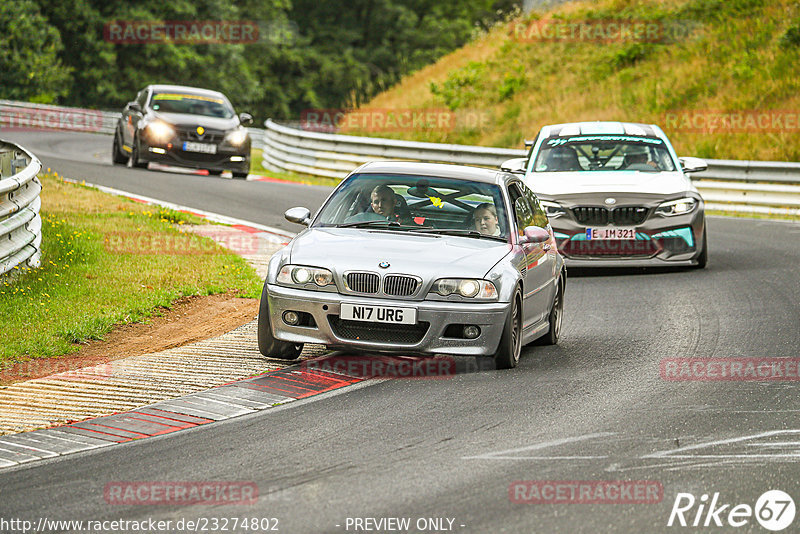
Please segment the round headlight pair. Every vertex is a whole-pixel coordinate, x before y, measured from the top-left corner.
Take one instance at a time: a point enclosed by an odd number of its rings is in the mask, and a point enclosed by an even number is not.
[[[312,282],[320,287],[324,287],[333,283],[333,277],[332,272],[326,269],[301,266],[285,265],[279,273],[277,279],[278,283],[305,285]]]
[[[447,296],[456,293],[464,297],[471,298],[478,296],[480,292],[482,298],[492,298],[496,296],[496,290],[491,282],[482,280],[468,279],[440,279],[435,282],[432,290],[441,296]]]

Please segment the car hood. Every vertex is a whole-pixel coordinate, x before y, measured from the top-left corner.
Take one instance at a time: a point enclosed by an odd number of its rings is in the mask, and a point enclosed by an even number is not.
[[[483,277],[498,262],[510,252],[511,245],[494,240],[453,236],[427,235],[348,228],[310,228],[297,236],[290,245],[290,263],[295,264],[332,268],[339,273],[351,270],[364,270],[376,272],[411,274],[427,279],[442,277]],[[379,268],[378,263],[386,261],[390,266],[384,270]]]
[[[661,172],[655,173],[635,171],[586,171],[582,172],[538,172],[528,174],[525,179],[526,184],[536,193],[547,196],[570,195],[584,193],[640,193],[648,195],[669,195],[696,190],[690,179],[680,172]]]
[[[239,119],[235,116],[228,119],[187,114],[160,112],[153,112],[152,115],[157,118],[175,126],[193,128],[201,126],[207,129],[218,130],[229,130],[239,126]]]

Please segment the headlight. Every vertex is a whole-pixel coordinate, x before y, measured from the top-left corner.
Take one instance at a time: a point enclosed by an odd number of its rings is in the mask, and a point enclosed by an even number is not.
[[[324,287],[334,283],[332,272],[326,269],[311,267],[292,265],[284,265],[281,269],[277,277],[277,282],[282,284],[295,285],[304,285],[313,283],[320,287]]]
[[[680,215],[692,212],[697,207],[697,200],[693,198],[687,197],[681,199],[665,202],[659,205],[660,206],[656,209],[656,213],[663,216],[671,216]]]
[[[468,279],[440,279],[433,283],[431,291],[441,296],[448,296],[455,293],[467,298],[494,299],[498,296],[496,288],[492,282],[484,280]]]
[[[557,218],[565,214],[566,210],[562,206],[555,202],[547,201],[540,200],[540,204],[544,210],[548,218],[551,219]]]
[[[173,138],[175,132],[171,126],[163,122],[155,121],[147,125],[147,133],[153,141],[160,142],[166,142]]]
[[[244,129],[238,129],[230,132],[225,137],[226,141],[232,145],[237,146],[243,145],[247,138],[247,131]]]

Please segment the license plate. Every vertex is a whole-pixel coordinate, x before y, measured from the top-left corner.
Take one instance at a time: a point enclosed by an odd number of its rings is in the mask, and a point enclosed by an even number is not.
[[[399,324],[416,324],[416,316],[417,310],[414,308],[405,308],[389,307],[366,305],[359,305],[343,303],[340,308],[340,319],[360,321]]]
[[[586,240],[636,240],[636,229],[633,227],[595,227],[595,228],[586,228]]]
[[[186,151],[214,154],[217,152],[217,146],[214,144],[191,142],[183,142],[183,150]]]

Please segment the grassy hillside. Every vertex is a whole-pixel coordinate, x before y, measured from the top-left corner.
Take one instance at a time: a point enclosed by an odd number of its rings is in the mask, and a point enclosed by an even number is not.
[[[597,0],[566,3],[548,12],[534,12],[495,29],[491,33],[402,80],[397,86],[379,95],[361,110],[448,109],[456,114],[478,114],[483,118],[480,126],[393,132],[347,130],[351,133],[420,140],[521,148],[523,138],[532,138],[543,124],[589,120],[620,120],[660,124],[681,154],[717,158],[800,161],[800,4],[795,0]],[[594,23],[596,28],[615,20],[652,23],[668,29],[666,38],[600,42],[594,38],[542,39],[538,24]],[[714,131],[697,131],[684,121],[691,116],[695,126],[710,125],[710,118],[741,120],[737,130],[723,125]],[[764,113],[777,114],[780,124],[758,116]]]

